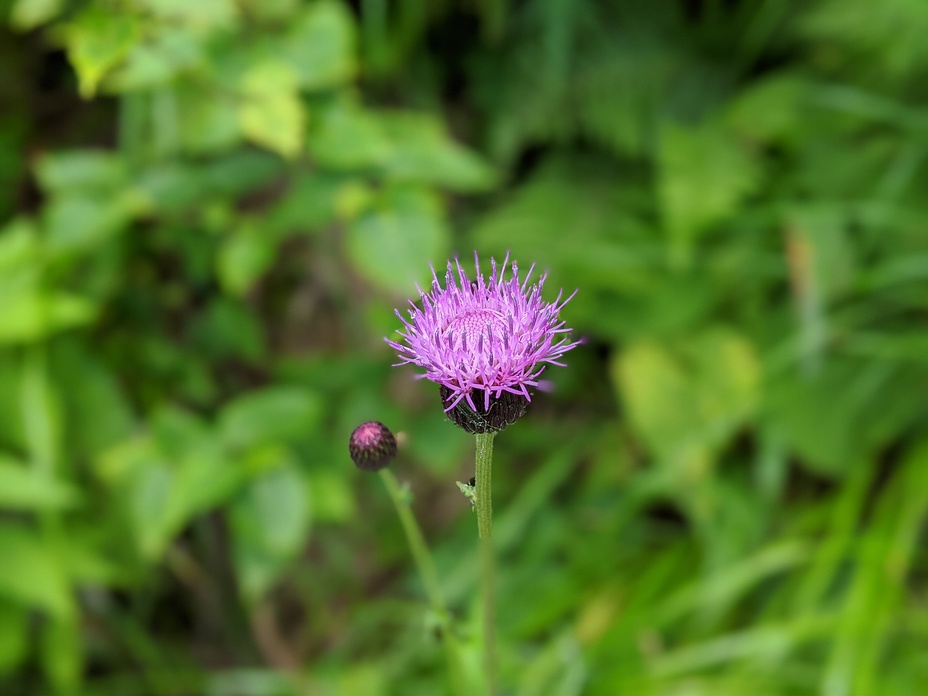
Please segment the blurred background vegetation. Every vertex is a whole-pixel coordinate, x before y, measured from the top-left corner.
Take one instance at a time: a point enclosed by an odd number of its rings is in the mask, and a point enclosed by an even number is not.
[[[396,474],[406,481],[476,667],[474,517],[453,483],[472,476],[472,440],[444,420],[433,385],[414,381],[381,340],[399,327],[393,313],[447,258],[512,254],[551,272],[548,291],[580,289],[563,316],[586,341],[523,420],[497,438],[496,485],[502,675],[507,695],[713,696],[918,694],[928,685],[928,563],[921,549],[928,500],[928,4],[917,0],[611,0],[0,0],[0,694],[110,696],[433,695],[447,693],[441,648],[397,520],[378,481],[356,471],[347,457],[347,436],[361,420],[380,419],[403,436]]]

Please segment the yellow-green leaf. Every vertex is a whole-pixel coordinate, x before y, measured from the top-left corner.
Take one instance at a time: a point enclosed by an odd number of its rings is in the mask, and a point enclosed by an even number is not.
[[[135,18],[115,10],[105,10],[100,7],[92,6],[80,14],[66,29],[66,40],[69,56],[78,76],[80,95],[86,99],[94,95],[103,77],[123,60],[137,39],[138,26]]]

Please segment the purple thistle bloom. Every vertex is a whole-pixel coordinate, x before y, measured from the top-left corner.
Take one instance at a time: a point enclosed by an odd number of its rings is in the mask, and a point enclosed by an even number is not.
[[[530,387],[539,387],[538,379],[548,364],[563,366],[559,361],[565,353],[578,345],[579,341],[571,342],[559,312],[577,292],[562,300],[562,291],[551,304],[540,297],[546,274],[533,286],[528,285],[534,264],[520,284],[517,263],[511,263],[511,278],[504,279],[509,260],[508,253],[500,269],[492,258],[490,279],[483,278],[475,252],[476,280],[470,281],[458,262],[448,264],[443,288],[434,270],[431,291],[426,293],[419,289],[422,308],[410,300],[409,322],[396,312],[405,329],[399,332],[403,342],[387,341],[397,352],[401,364],[410,363],[425,369],[424,377],[440,385],[445,410],[458,424],[467,429],[453,414],[466,404],[471,415],[491,412],[491,400],[509,415],[502,427],[484,423],[471,433],[502,429],[522,415],[526,403],[531,401]]]

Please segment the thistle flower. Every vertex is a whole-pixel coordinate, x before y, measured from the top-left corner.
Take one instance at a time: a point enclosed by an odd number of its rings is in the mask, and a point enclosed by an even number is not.
[[[425,374],[417,376],[437,383],[445,410],[456,424],[473,433],[495,432],[503,429],[522,416],[531,397],[530,389],[539,387],[539,378],[548,365],[564,366],[559,360],[580,342],[571,342],[559,312],[577,292],[562,300],[563,291],[549,304],[540,296],[546,275],[542,274],[537,283],[529,286],[534,264],[520,282],[517,263],[509,263],[508,253],[500,268],[492,258],[490,279],[483,278],[476,253],[476,281],[470,280],[457,261],[448,263],[443,288],[433,268],[431,292],[420,291],[421,307],[410,300],[409,321],[396,311],[404,329],[399,332],[402,342],[386,340],[397,352],[401,364],[410,363],[425,369]],[[511,278],[505,279],[507,267],[511,267]]]
[[[360,425],[352,432],[349,442],[349,452],[353,461],[358,468],[365,471],[377,471],[389,465],[397,453],[397,442],[392,432],[384,425],[377,421],[369,421]]]

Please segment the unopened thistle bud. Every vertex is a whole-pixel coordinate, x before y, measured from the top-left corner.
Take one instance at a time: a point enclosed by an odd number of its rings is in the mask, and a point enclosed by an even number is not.
[[[394,435],[388,428],[378,421],[369,421],[360,425],[352,432],[349,442],[349,450],[351,458],[357,467],[361,470],[375,472],[389,465],[397,454],[397,443]]]

